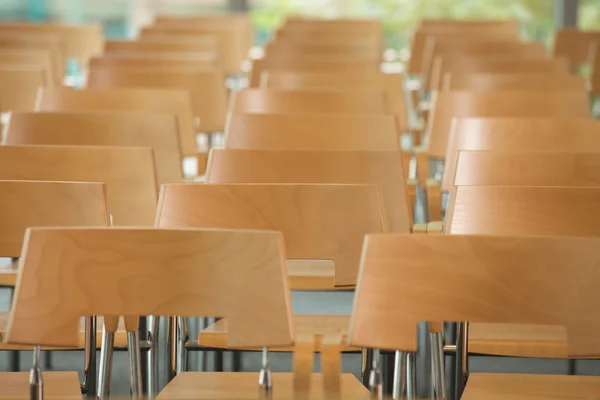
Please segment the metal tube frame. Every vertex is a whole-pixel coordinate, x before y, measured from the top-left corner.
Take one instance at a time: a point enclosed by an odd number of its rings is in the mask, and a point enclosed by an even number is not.
[[[30,400],[41,400],[44,398],[43,393],[44,393],[42,372],[40,368],[40,346],[35,344],[33,351],[33,365],[30,371],[29,383],[30,395]]]
[[[147,354],[147,366],[148,364],[147,384],[146,389],[149,399],[153,399],[155,395],[159,392],[159,378],[158,374],[159,362],[158,337],[159,325],[159,317],[155,316],[151,316],[149,319],[148,336],[149,350]]]
[[[128,344],[128,352],[129,360],[128,360],[130,388],[130,392],[132,399],[141,399],[143,395],[142,373],[141,368],[141,360],[140,337],[139,331],[127,332]]]
[[[114,332],[107,332],[103,327],[102,342],[100,356],[100,362],[97,397],[101,400],[106,399],[110,396],[110,390],[112,374],[112,366],[114,347]]]
[[[268,347],[264,346],[262,350],[262,365],[259,374],[258,383],[259,389],[259,393],[263,396],[269,395],[272,391],[273,383],[272,377],[272,373],[270,368]]]
[[[85,316],[85,334],[84,355],[85,359],[84,364],[84,380],[81,384],[81,389],[84,394],[95,394],[97,389],[97,379],[96,356],[96,335],[97,325],[96,316]]]
[[[445,366],[443,348],[443,332],[430,332],[432,370],[433,398],[437,400],[446,400],[447,398],[445,374]]]
[[[372,351],[371,370],[369,371],[368,386],[369,391],[373,397],[380,399],[384,398],[383,397],[383,382],[381,368],[381,353],[379,349],[373,349]]]
[[[454,397],[456,400],[460,399],[464,390],[468,377],[468,322],[457,322],[456,347],[455,363],[456,367],[455,382],[456,380]]]

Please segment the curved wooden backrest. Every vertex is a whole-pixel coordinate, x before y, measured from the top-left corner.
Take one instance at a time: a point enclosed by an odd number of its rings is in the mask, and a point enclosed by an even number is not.
[[[382,59],[382,54],[381,49],[375,46],[360,43],[356,45],[350,44],[322,44],[318,42],[313,44],[301,43],[295,43],[292,41],[281,39],[267,44],[264,51],[267,57],[273,54],[289,54],[293,53],[310,57],[312,56],[333,55],[367,58],[368,59],[377,58]]]
[[[521,55],[518,57],[498,56],[494,55],[490,56],[465,56],[455,57],[451,55],[443,57],[436,57],[433,64],[430,85],[430,90],[439,90],[443,88],[444,74],[457,72],[464,73],[500,73],[505,74],[509,73],[536,74],[559,74],[564,75],[569,74],[569,64],[567,59],[563,57],[555,58],[547,58],[533,57],[526,55]]]
[[[600,95],[600,42],[596,42],[592,47],[590,54],[590,91],[592,95]]]
[[[113,224],[119,226],[129,225],[146,226],[153,224],[157,200],[157,187],[152,149],[131,147],[43,146],[0,146],[0,179],[7,180],[75,181],[88,182],[106,182],[110,214],[114,215]]]
[[[104,52],[108,54],[113,53],[144,52],[181,52],[201,54],[218,54],[218,42],[210,38],[209,40],[187,41],[165,40],[147,40],[141,41],[119,40],[109,40],[104,43]]]
[[[46,73],[45,81],[49,84],[56,85],[62,84],[64,77],[59,75],[54,64],[50,50],[36,49],[0,48],[0,65],[14,64],[19,65],[31,65],[41,69]]]
[[[48,51],[51,55],[53,66],[62,80],[65,76],[65,58],[62,43],[57,35],[34,35],[30,34],[20,35],[16,35],[4,32],[0,32],[0,48],[14,50],[33,50]]]
[[[451,92],[436,92],[432,98],[432,108],[430,116],[428,129],[429,151],[433,158],[443,158],[446,154],[453,118],[478,117],[590,117],[589,97],[585,91],[551,91],[539,92],[517,91],[481,92],[463,91],[453,91]]]
[[[451,188],[456,168],[456,162],[459,150],[473,150],[518,151],[588,152],[600,152],[600,123],[590,118],[549,118],[458,118],[453,125],[449,141],[442,184],[442,190],[447,191]]]
[[[398,132],[394,118],[390,115],[346,115],[332,114],[328,115],[268,114],[254,114],[236,113],[231,115],[228,120],[225,138],[225,148],[231,149],[282,150],[311,150],[400,151],[400,146]]]
[[[297,151],[225,150],[213,149],[210,154],[206,174],[206,183],[333,183],[356,184],[380,184],[386,217],[386,226],[390,232],[411,232],[412,224],[402,159],[402,154],[398,152],[339,151],[335,152],[323,151]]]
[[[102,183],[19,181],[0,181],[0,218],[2,225],[0,232],[0,257],[20,257],[24,234],[28,227],[39,226],[109,226],[109,213],[107,207],[106,186]]]
[[[574,72],[583,64],[587,63],[589,59],[590,47],[592,43],[600,41],[600,31],[584,31],[573,28],[564,28],[557,31],[556,34],[554,44],[554,55],[566,57],[570,61],[571,67],[571,71]]]
[[[0,65],[0,112],[17,111],[33,111],[35,108],[38,89],[46,85],[47,74],[41,66],[4,66]]]
[[[261,184],[189,184],[184,185],[165,185],[162,189],[157,214],[156,225],[161,228],[189,227],[276,230],[282,232],[285,240],[287,259],[320,260],[332,260],[335,264],[335,286],[355,285],[364,234],[385,232],[379,186],[375,185],[321,185]]]
[[[37,101],[37,111],[46,111],[50,112],[61,111],[133,111],[154,112],[177,115],[181,150],[184,156],[194,155],[196,151],[195,132],[194,122],[192,114],[192,103],[190,91],[180,90],[154,89],[142,88],[113,88],[74,90],[67,88],[54,87],[56,88],[45,88],[39,91]]]
[[[151,147],[154,151],[158,184],[181,182],[183,176],[181,152],[179,146],[176,116],[167,114],[162,114],[119,112],[95,112],[13,113],[5,130],[6,134],[6,145],[73,145],[96,146],[128,146]]]
[[[600,339],[597,334],[600,324],[600,320],[594,310],[600,303],[600,293],[592,283],[600,279],[600,238],[471,236],[451,235],[432,236],[422,235],[368,235],[365,242],[348,341],[354,345],[381,349],[414,350],[416,346],[416,321],[462,321],[496,323],[522,323],[544,325],[565,326],[568,332],[568,354],[573,357],[598,355],[600,351]]]
[[[87,82],[87,86],[91,88],[139,87],[189,90],[192,96],[192,108],[195,116],[200,119],[199,129],[204,132],[224,131],[224,127],[227,104],[227,89],[225,85],[225,77],[221,69],[200,70],[196,71],[167,69],[161,70],[135,69],[113,67],[109,68],[95,68],[90,70]],[[190,141],[195,141],[195,131],[194,136]]]
[[[454,178],[454,185],[481,186],[600,186],[600,147],[593,149],[581,149],[580,151],[566,152],[557,146],[556,151],[537,152],[526,149],[517,149],[518,152],[498,151],[459,151]]]
[[[229,343],[232,347],[289,345],[293,342],[289,291],[285,274],[285,253],[282,235],[277,232],[229,230],[208,230],[120,229],[32,228],[26,235],[8,333],[7,342],[19,344],[37,344],[72,347],[78,345],[79,319],[85,315],[118,316],[145,315],[218,316],[227,317]]]
[[[523,186],[455,186],[450,193],[444,229],[445,234],[507,235],[580,236],[596,237],[600,235],[600,218],[597,212],[600,196],[600,187],[544,187],[542,182],[539,187]]]
[[[213,68],[217,66],[217,59],[213,57],[197,57],[193,55],[189,56],[182,55],[170,56],[166,53],[155,55],[151,53],[127,53],[121,54],[119,53],[106,56],[91,58],[89,64],[89,70],[100,68],[119,68],[142,69],[160,69],[162,68],[190,70],[201,70]]]
[[[385,91],[375,90],[299,90],[294,91],[286,90],[247,89],[234,93],[229,112],[236,113],[278,113],[301,114],[373,114],[378,115],[389,114],[389,106]]]
[[[549,90],[586,90],[586,82],[584,78],[580,76],[567,74],[542,74],[520,73],[453,73],[445,73],[444,79],[443,90],[462,90],[485,91],[516,90],[536,90],[540,91]]]

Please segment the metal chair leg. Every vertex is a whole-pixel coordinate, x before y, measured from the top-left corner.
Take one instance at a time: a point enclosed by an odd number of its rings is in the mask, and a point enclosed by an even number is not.
[[[457,324],[456,351],[456,356],[455,360],[456,364],[456,381],[454,397],[457,400],[461,398],[468,376],[468,322],[461,322]]]
[[[177,348],[178,340],[178,325],[175,317],[167,317],[167,322],[167,383],[171,381],[177,374],[177,358],[178,352]]]
[[[30,400],[42,400],[44,396],[43,395],[43,379],[41,370],[39,365],[40,363],[40,345],[35,345],[33,351],[33,365],[30,371],[29,385],[30,393]]]
[[[187,351],[186,344],[189,339],[189,330],[188,319],[184,317],[177,317],[178,331],[178,342],[177,347],[178,351],[177,362],[177,373],[187,371]]]
[[[96,355],[96,332],[97,328],[95,316],[87,316],[85,319],[85,340],[84,351],[85,355],[84,376],[84,381],[81,385],[82,391],[85,393],[96,393],[97,387]]]
[[[262,354],[262,364],[261,369],[259,373],[259,381],[258,379],[259,390],[262,395],[266,395],[271,393],[273,384],[272,379],[272,374],[269,363],[268,351],[267,347],[263,347]]]
[[[372,368],[369,375],[368,386],[371,395],[379,399],[383,399],[383,386],[381,368],[381,357],[380,350],[374,348],[373,352],[372,363]]]
[[[132,399],[141,399],[143,395],[143,391],[141,367],[141,359],[140,342],[139,331],[128,332],[128,346],[129,366],[129,370],[130,392]]]
[[[395,400],[403,399],[402,398],[405,392],[407,383],[407,365],[406,363],[407,353],[405,352],[396,351],[394,361],[394,375],[392,397]]]
[[[437,400],[446,400],[446,389],[444,361],[442,332],[434,332],[430,334],[431,349],[432,369],[433,398]]]
[[[148,337],[150,348],[147,355],[147,361],[149,369],[147,379],[147,391],[149,399],[153,399],[155,395],[159,392],[159,378],[158,374],[159,364],[158,342],[159,322],[159,317],[153,316],[149,318],[149,322]]]
[[[410,352],[407,355],[406,360],[407,382],[406,389],[407,399],[416,399],[417,394],[416,377],[416,353]]]
[[[114,332],[108,332],[103,328],[102,340],[100,356],[100,360],[98,384],[98,391],[97,395],[98,399],[103,400],[109,398],[110,394],[112,371],[114,344]]]

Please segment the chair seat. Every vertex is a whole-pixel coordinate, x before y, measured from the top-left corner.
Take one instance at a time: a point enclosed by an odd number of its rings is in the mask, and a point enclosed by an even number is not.
[[[474,353],[494,355],[524,357],[547,358],[567,358],[567,337],[565,327],[531,325],[505,324],[471,323],[469,327],[469,352]]]
[[[350,316],[344,315],[294,315],[295,335],[308,334],[342,337],[344,344],[341,351],[359,351],[360,348],[349,346],[346,341],[350,319]],[[221,319],[204,329],[199,333],[198,342],[201,346],[220,348],[227,348],[228,339],[227,337],[228,331],[226,319]],[[294,350],[290,347],[284,347],[282,348],[270,348],[269,351],[275,351],[290,352]],[[315,351],[320,351],[321,337],[316,335],[315,340]],[[249,350],[259,350],[257,349],[246,349]]]
[[[158,396],[158,399],[181,399],[226,400],[234,399],[239,400],[256,400],[258,395],[258,372],[183,372],[170,382]],[[353,374],[340,374],[340,390],[342,399],[355,398],[368,399],[369,392]],[[293,399],[293,373],[273,373],[273,397],[279,400]],[[311,400],[317,400],[325,398],[323,392],[322,375],[314,373],[311,379]]]
[[[534,400],[549,399],[558,400],[562,399],[569,400],[600,400],[600,377],[596,376],[539,375],[531,374],[480,374],[476,373],[470,375],[461,400],[510,400],[514,399],[523,400]]]
[[[79,378],[77,372],[43,372],[44,398],[50,400],[82,400]],[[29,400],[29,372],[0,372],[0,400]]]
[[[6,335],[9,316],[9,312],[0,312],[0,350],[32,350],[33,346],[10,344],[6,344]],[[123,347],[127,346],[127,333],[125,330],[123,319],[120,319],[118,330],[115,334],[115,347]],[[97,326],[96,343],[98,350],[101,346],[101,342],[103,325],[103,317],[97,317]],[[85,344],[85,321],[82,317],[80,321],[79,350],[83,348]],[[51,347],[42,347],[42,350],[49,350],[54,349]]]

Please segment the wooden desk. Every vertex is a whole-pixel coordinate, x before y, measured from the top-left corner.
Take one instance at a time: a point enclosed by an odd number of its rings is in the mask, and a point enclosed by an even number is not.
[[[10,259],[0,259],[0,287],[14,287],[16,283],[16,280],[18,268],[18,261],[14,261],[14,262]]]

